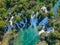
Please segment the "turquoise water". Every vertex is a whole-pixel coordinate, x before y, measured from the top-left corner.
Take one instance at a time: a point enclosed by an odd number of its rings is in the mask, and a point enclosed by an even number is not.
[[[37,27],[33,27],[31,25],[28,29],[24,29],[23,31],[23,29],[19,31],[17,38],[15,41],[16,43],[13,44],[16,45],[35,45],[39,39],[38,32],[38,31]]]
[[[30,21],[31,25],[31,27],[30,25],[28,29],[21,29],[18,33],[18,35],[14,43],[14,45],[34,45],[38,42],[39,38],[38,31],[38,27],[36,25],[37,21],[38,20],[33,17]],[[59,0],[52,9],[53,10],[56,15],[57,13],[57,9],[60,4],[60,0]],[[44,18],[39,24],[40,25],[44,25],[48,23],[48,17]],[[32,27],[33,26],[35,27]]]
[[[60,0],[58,0],[58,1],[54,6],[52,9],[53,10],[55,15],[57,14],[57,9],[59,5],[60,7]]]

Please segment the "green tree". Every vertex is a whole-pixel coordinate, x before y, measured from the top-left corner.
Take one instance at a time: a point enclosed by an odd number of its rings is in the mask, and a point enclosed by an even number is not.
[[[47,15],[49,18],[54,18],[55,16],[54,12],[53,11],[49,11]]]
[[[6,28],[6,23],[2,20],[0,20],[0,31],[4,30],[5,26]]]
[[[21,17],[20,16],[16,16],[16,21],[19,22],[21,21]]]
[[[47,10],[50,11],[52,7],[52,3],[47,5]]]
[[[56,31],[52,34],[56,37],[54,38],[60,39],[60,33],[57,31]]]
[[[42,33],[40,36],[40,40],[43,41],[45,40],[46,34],[47,33]]]

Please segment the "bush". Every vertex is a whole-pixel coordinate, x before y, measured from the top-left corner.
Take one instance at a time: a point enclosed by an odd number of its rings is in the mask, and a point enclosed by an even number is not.
[[[21,21],[21,17],[20,16],[16,16],[16,21],[19,22]]]
[[[5,26],[6,28],[6,23],[2,20],[0,20],[0,31],[4,31]]]

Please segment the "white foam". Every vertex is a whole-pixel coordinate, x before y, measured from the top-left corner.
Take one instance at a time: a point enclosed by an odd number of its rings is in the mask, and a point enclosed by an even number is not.
[[[45,11],[46,14],[48,12],[46,7],[44,6],[43,6],[40,8],[44,11]]]
[[[39,33],[39,35],[44,32],[46,32],[42,29],[43,30],[39,31],[38,35]]]

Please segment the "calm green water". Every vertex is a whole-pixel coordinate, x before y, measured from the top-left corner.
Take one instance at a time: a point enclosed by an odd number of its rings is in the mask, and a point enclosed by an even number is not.
[[[38,41],[39,40],[38,31],[37,27],[31,27],[31,25],[28,29],[24,29],[23,31],[23,29],[18,32],[18,34],[17,38],[14,43],[14,45],[35,45]]]

